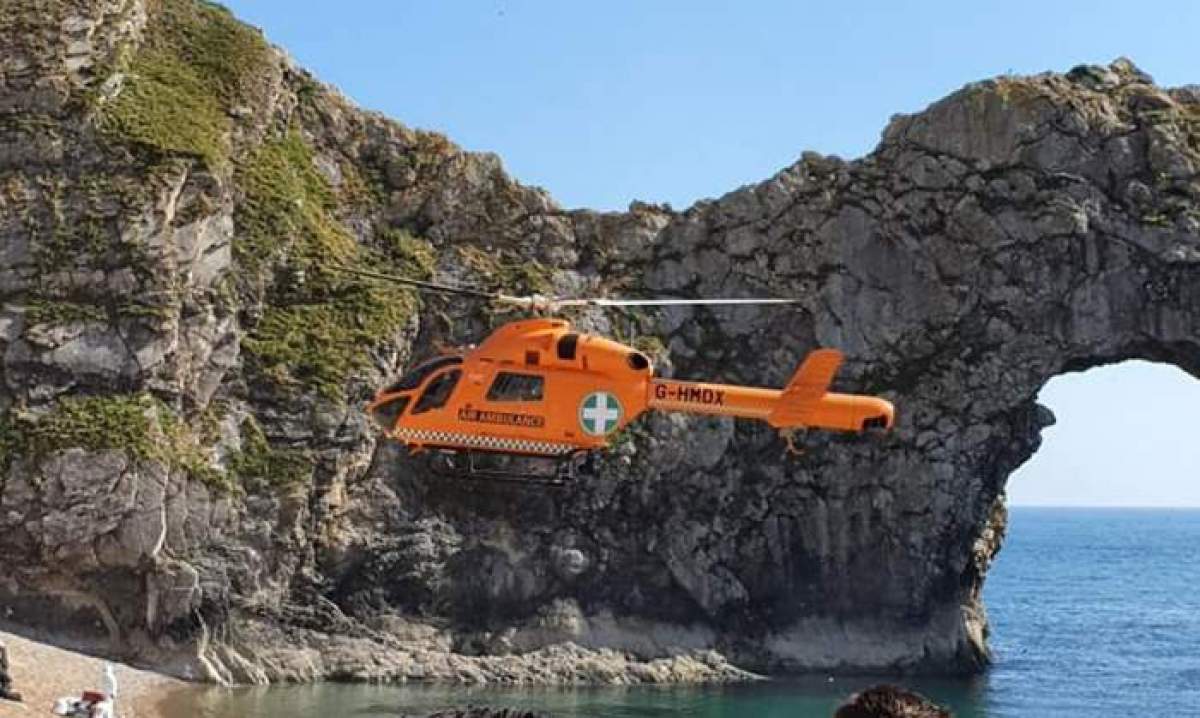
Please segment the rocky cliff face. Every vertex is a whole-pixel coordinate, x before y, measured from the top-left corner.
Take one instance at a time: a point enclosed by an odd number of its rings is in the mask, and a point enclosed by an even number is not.
[[[1200,90],[1158,88],[1130,63],[972,84],[916,115],[895,117],[874,153],[854,162],[808,154],[770,179],[680,212],[638,204],[623,214],[561,210],[545,192],[514,183],[494,156],[462,152],[447,140],[356,109],[218,7],[194,0],[2,0],[0,38],[0,603],[15,621],[56,626],[101,649],[205,680],[257,682],[314,677],[531,681],[712,679],[740,676],[725,660],[756,670],[900,669],[973,671],[985,664],[987,624],[979,590],[1004,533],[1004,479],[1033,452],[1051,416],[1034,398],[1050,376],[1134,357],[1172,363],[1200,377]],[[376,438],[360,411],[363,400],[411,359],[444,344],[473,342],[506,318],[483,307],[373,284],[338,271],[349,265],[520,291],[734,296],[763,293],[804,299],[800,309],[730,309],[574,316],[581,326],[626,337],[631,325],[667,373],[778,386],[810,348],[837,345],[849,355],[844,387],[888,396],[900,408],[897,431],[882,440],[811,435],[804,456],[788,458],[766,425],[664,416],[649,418],[603,459],[601,475],[556,493],[446,482]]]

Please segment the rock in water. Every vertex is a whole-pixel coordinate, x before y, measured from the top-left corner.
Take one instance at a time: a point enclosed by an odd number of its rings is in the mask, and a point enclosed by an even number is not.
[[[428,718],[551,718],[546,714],[524,710],[508,708],[469,707],[465,709],[454,709],[441,711],[431,714]]]
[[[833,718],[952,718],[952,714],[947,710],[933,703],[917,693],[893,685],[877,685],[869,688],[854,695],[836,711]]]
[[[1169,362],[1200,375],[1200,94],[1161,88],[1129,62],[971,84],[917,114],[893,118],[875,152],[854,162],[808,153],[772,178],[682,211],[636,203],[623,214],[563,210],[543,191],[514,183],[496,159],[353,107],[219,7],[196,0],[6,3],[0,31],[0,526],[1,600],[17,620],[72,632],[72,638],[194,678],[257,683],[320,678],[601,683],[744,679],[750,670],[978,670],[987,658],[982,582],[1005,531],[1004,480],[1033,453],[1051,416],[1035,396],[1053,375],[1134,357]],[[335,264],[546,294],[774,295],[801,298],[800,308],[674,309],[644,314],[639,331],[661,367],[678,375],[778,387],[814,346],[839,346],[849,357],[841,385],[892,399],[901,411],[896,431],[880,440],[814,434],[796,459],[764,424],[659,416],[642,423],[602,463],[601,476],[553,493],[448,483],[374,436],[360,409],[373,389],[433,347],[478,341],[498,320],[483,307],[354,279]],[[617,331],[603,313],[583,313],[577,323],[596,332]]]

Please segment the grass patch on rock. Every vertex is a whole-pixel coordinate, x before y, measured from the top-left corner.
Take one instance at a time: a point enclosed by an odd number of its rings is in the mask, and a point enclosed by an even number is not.
[[[263,313],[243,342],[251,370],[276,385],[294,390],[317,392],[333,400],[341,400],[348,377],[370,365],[370,348],[392,341],[410,320],[418,305],[414,294],[406,288],[360,277],[346,270],[364,269],[426,276],[433,266],[432,247],[413,237],[390,234],[382,252],[367,252],[337,217],[337,196],[315,166],[312,150],[298,132],[294,130],[263,145],[235,175],[244,196],[235,213],[237,229],[234,252],[248,290],[263,302]]]
[[[136,52],[116,60],[114,70],[123,73],[124,83],[116,96],[100,105],[99,125],[110,137],[161,153],[194,155],[213,168],[227,165],[229,149],[230,110],[253,97],[255,78],[270,59],[270,49],[259,32],[241,22],[222,6],[200,0],[157,0],[149,4],[149,17],[143,42]]]
[[[243,344],[261,375],[281,386],[312,389],[333,400],[340,399],[350,373],[369,366],[368,348],[383,343],[396,335],[413,314],[412,299],[397,299],[392,291],[380,288],[356,286],[321,302],[269,307]]]
[[[302,450],[273,447],[253,417],[247,417],[240,426],[242,449],[229,459],[230,472],[240,485],[252,490],[268,487],[283,487],[309,483],[313,472],[312,456]]]
[[[93,304],[84,304],[65,301],[43,300],[35,300],[26,305],[25,317],[28,325],[51,324],[64,324],[76,322],[102,323],[107,321],[107,315],[103,309]]]
[[[260,272],[281,261],[305,270],[327,268],[333,264],[345,264],[353,260],[357,250],[353,236],[332,216],[336,208],[335,196],[327,181],[314,167],[312,151],[299,133],[293,129],[282,137],[261,146],[238,171],[236,178],[245,198],[237,208],[236,219],[238,234],[233,248],[235,257],[242,268],[251,272]]]
[[[101,125],[104,130],[123,139],[165,154],[186,154],[198,156],[212,167],[224,166],[227,158],[227,138],[230,122],[219,101],[196,71],[168,52],[144,50],[130,68],[126,85],[104,112]]]
[[[54,453],[72,447],[78,447],[91,451],[122,450],[132,459],[141,461],[164,459],[161,442],[156,440],[156,422],[153,417],[157,410],[155,402],[147,394],[70,397],[62,398],[51,411],[35,418],[27,417],[21,420],[19,430],[22,449],[37,462]]]
[[[164,280],[159,259],[140,233],[123,233],[122,229],[140,218],[148,203],[154,202],[167,187],[168,181],[180,171],[176,160],[151,165],[147,167],[106,172],[90,171],[71,178],[47,174],[36,177],[34,181],[43,192],[37,200],[20,209],[30,241],[32,263],[42,277],[77,268],[104,271],[122,268],[130,268],[139,279]]]
[[[40,414],[9,412],[7,418],[0,418],[0,468],[5,467],[20,454],[37,464],[56,453],[71,448],[81,448],[90,452],[119,451],[135,462],[157,461],[223,492],[234,489],[229,476],[212,465],[209,451],[197,434],[164,404],[147,393],[63,397],[48,412]]]
[[[553,287],[553,271],[536,260],[529,260],[502,250],[490,251],[474,246],[464,245],[457,248],[461,262],[475,274],[482,277],[486,284],[506,293],[515,294],[535,293],[540,294],[549,294]]]
[[[632,346],[639,351],[646,355],[653,361],[658,361],[665,357],[668,353],[667,347],[659,336],[648,334],[641,334],[632,339]]]
[[[437,259],[436,251],[429,241],[416,237],[405,229],[387,228],[378,232],[377,237],[388,262],[406,276],[421,279],[427,279],[433,276]]]
[[[15,454],[17,436],[11,424],[8,411],[0,411],[0,488],[4,483],[8,469]]]

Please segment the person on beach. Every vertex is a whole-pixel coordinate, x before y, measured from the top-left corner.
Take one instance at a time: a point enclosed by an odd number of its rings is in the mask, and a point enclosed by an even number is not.
[[[13,690],[13,684],[9,670],[9,661],[6,646],[0,642],[0,699],[19,702],[22,700],[21,694]]]
[[[851,696],[834,714],[834,718],[952,718],[952,714],[947,710],[933,703],[917,693],[893,685],[878,685],[866,689]]]

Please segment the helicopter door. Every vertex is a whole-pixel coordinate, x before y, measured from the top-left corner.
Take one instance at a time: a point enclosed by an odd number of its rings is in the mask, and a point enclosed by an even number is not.
[[[412,410],[410,414],[415,415],[442,408],[450,398],[459,380],[462,372],[458,369],[452,369],[436,376],[429,380],[424,391]]]

